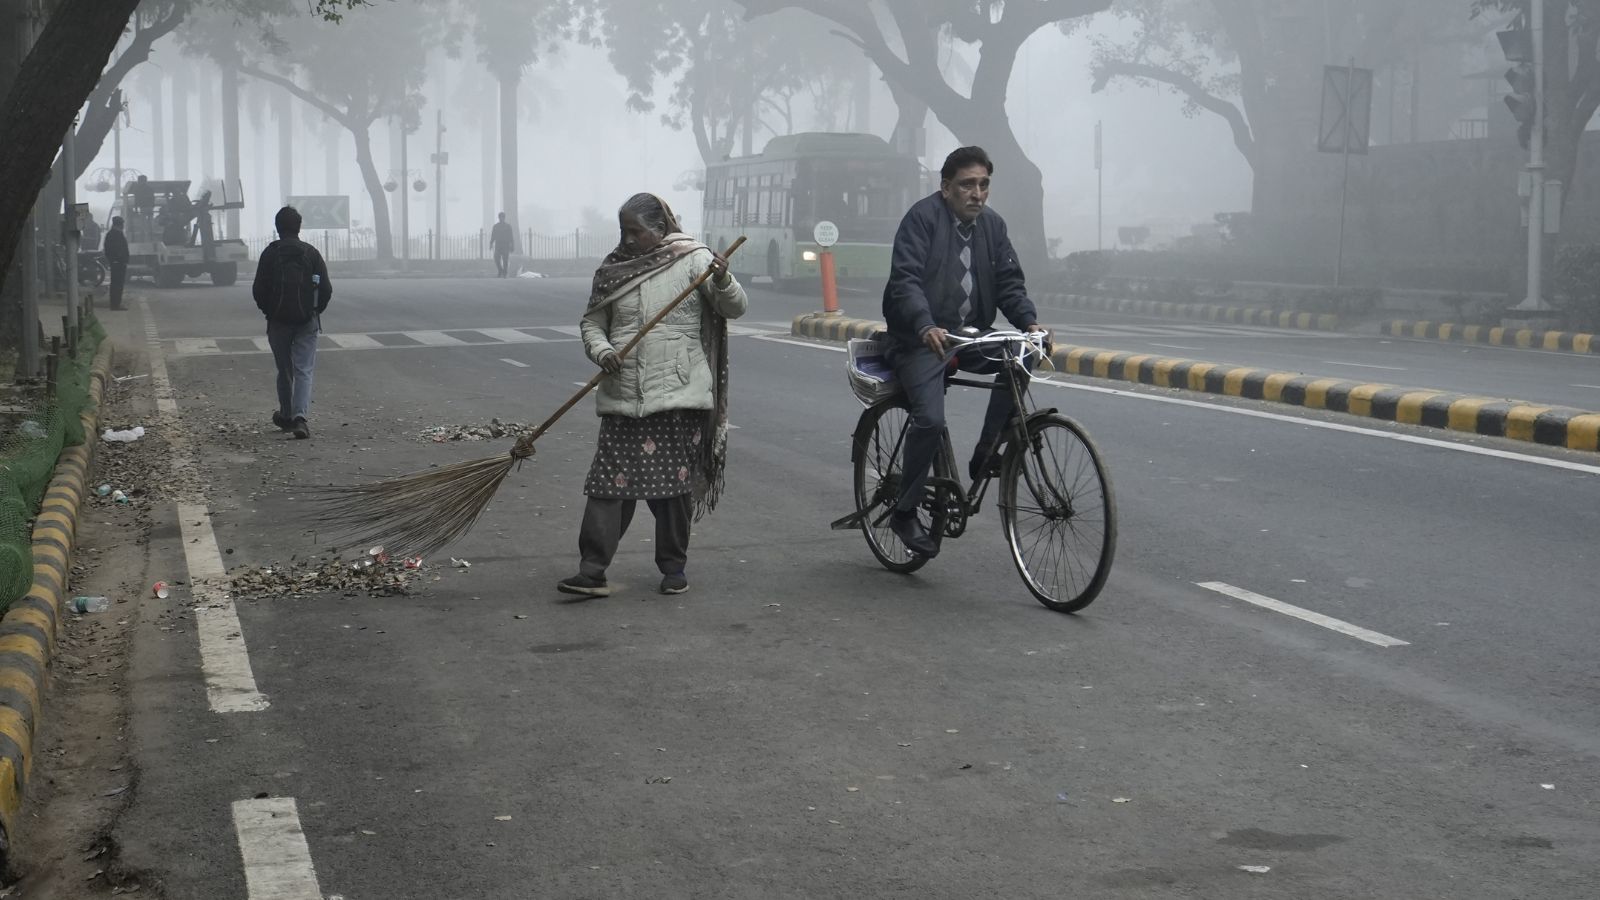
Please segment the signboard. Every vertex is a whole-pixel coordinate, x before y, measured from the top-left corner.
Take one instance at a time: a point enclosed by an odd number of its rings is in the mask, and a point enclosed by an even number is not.
[[[813,235],[815,242],[823,248],[829,248],[837,244],[839,237],[839,230],[835,223],[825,220],[817,223],[814,228]]]
[[[286,203],[294,207],[302,214],[302,228],[306,230],[339,229],[348,229],[350,225],[350,204],[348,195],[303,195],[287,197]]]
[[[1367,154],[1370,141],[1370,128],[1373,85],[1373,70],[1344,66],[1326,66],[1324,74],[1321,121],[1317,148],[1319,152],[1338,153]]]

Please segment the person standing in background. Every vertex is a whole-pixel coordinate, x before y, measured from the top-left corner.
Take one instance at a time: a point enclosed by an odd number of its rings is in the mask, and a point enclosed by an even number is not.
[[[128,241],[123,231],[124,219],[120,216],[114,216],[111,221],[111,225],[103,237],[102,249],[109,271],[109,307],[113,310],[124,309],[122,299],[130,256]]]
[[[492,228],[490,239],[499,278],[508,278],[509,257],[515,249],[516,242],[514,229],[506,220],[506,214],[502,211],[499,215],[499,220]]]

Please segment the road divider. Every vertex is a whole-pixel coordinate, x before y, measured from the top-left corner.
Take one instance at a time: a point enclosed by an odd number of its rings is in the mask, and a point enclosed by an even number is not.
[[[1389,336],[1448,342],[1471,343],[1514,348],[1587,354],[1600,354],[1600,336],[1584,333],[1507,328],[1495,326],[1465,325],[1424,321],[1393,320],[1385,324],[1383,333]]]
[[[113,359],[112,341],[103,339],[91,365],[87,401],[80,415],[85,440],[81,445],[63,448],[32,528],[33,582],[26,596],[11,605],[0,622],[0,867],[5,867],[16,844],[16,827],[33,756],[33,738],[39,723],[47,671],[55,652],[60,617],[66,606],[77,528],[98,438],[99,411]]]
[[[1371,418],[1588,451],[1600,451],[1600,412],[1325,377],[1297,373],[1071,345],[1057,344],[1050,360],[1057,370],[1069,374],[1274,402]],[[806,313],[792,320],[791,334],[815,339],[837,341],[870,336],[886,327],[882,322]],[[1056,335],[1070,334],[1070,329],[1051,329]]]
[[[1337,331],[1341,325],[1337,315],[1203,304],[1184,303],[1078,294],[1047,293],[1035,296],[1041,305],[1099,311],[1116,312],[1159,317],[1188,319],[1304,330]]]

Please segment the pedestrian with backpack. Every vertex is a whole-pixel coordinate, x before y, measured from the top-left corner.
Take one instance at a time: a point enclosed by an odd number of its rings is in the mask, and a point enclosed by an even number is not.
[[[280,237],[261,252],[252,289],[254,299],[267,321],[267,335],[277,369],[278,408],[272,415],[272,423],[282,430],[293,432],[296,439],[309,439],[308,416],[321,314],[330,302],[332,290],[325,262],[315,247],[299,239],[303,217],[293,206],[285,206],[275,215],[275,228]]]

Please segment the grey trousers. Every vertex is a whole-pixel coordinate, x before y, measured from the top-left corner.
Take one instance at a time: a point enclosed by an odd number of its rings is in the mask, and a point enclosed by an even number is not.
[[[599,498],[590,496],[587,501],[579,535],[580,573],[592,577],[603,577],[615,554],[635,512],[637,501],[630,499]],[[657,567],[662,574],[675,574],[685,571],[692,519],[693,502],[690,493],[680,496],[646,501],[656,520],[654,545]]]

